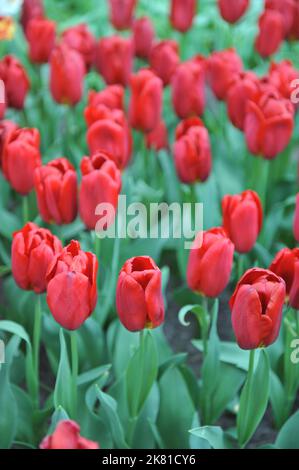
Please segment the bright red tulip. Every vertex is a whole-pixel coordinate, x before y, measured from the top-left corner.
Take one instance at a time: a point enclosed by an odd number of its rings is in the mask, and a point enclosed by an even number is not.
[[[18,128],[17,124],[12,121],[8,120],[3,120],[1,121],[0,122],[0,166],[2,163],[2,157],[5,144],[7,140],[9,140],[11,134]]]
[[[75,421],[69,420],[61,420],[57,425],[55,430],[52,435],[46,436],[42,441],[40,445],[40,449],[99,449],[98,443],[85,438],[80,435],[80,427]]]
[[[71,330],[78,329],[92,313],[96,305],[97,299],[97,279],[98,261],[96,257],[93,253],[81,251],[79,242],[72,240],[70,244],[63,249],[62,252],[55,257],[49,266],[46,277],[47,283],[47,302],[50,310],[55,320],[64,328]]]
[[[285,59],[283,62],[277,63],[272,62],[270,66],[269,73],[269,79],[270,83],[274,85],[279,92],[287,99],[290,99],[292,94],[294,90],[293,81],[299,79],[299,71],[295,69],[291,61]]]
[[[133,20],[134,12],[137,0],[109,0],[110,12],[110,20],[112,24],[115,28],[119,30],[123,30],[131,28]]]
[[[43,0],[24,0],[23,2],[21,14],[21,21],[20,19],[24,32],[26,33],[28,23],[33,19],[39,19],[44,18],[44,11]]]
[[[104,90],[97,92],[93,90],[89,91],[88,98],[88,102],[87,106],[84,111],[85,119],[88,127],[96,121],[103,118],[103,107],[113,110],[117,109],[124,110],[124,88],[120,85],[109,85]]]
[[[149,132],[153,130],[161,120],[163,89],[163,84],[160,78],[155,75],[151,70],[143,69],[131,77],[131,99],[129,109],[130,122],[133,128],[138,129],[144,132]]]
[[[78,52],[82,57],[84,61],[87,71],[93,65],[95,61],[96,47],[96,40],[86,24],[78,24],[78,25],[71,27],[64,31],[62,36],[63,42],[67,44],[71,48]]]
[[[168,140],[168,132],[167,127],[164,121],[162,119],[158,124],[154,129],[154,130],[149,133],[145,134],[146,144],[147,148],[155,150],[157,152],[160,150],[164,149],[168,149],[169,145]]]
[[[241,59],[233,48],[225,50],[213,52],[207,62],[207,72],[208,80],[215,96],[220,100],[225,100],[230,87],[235,81],[240,73],[243,71],[243,65]]]
[[[223,227],[234,244],[237,252],[244,253],[251,251],[257,239],[262,227],[263,215],[263,211],[260,199],[257,193],[250,190],[248,190],[234,196],[228,195],[224,196],[222,201],[223,221]]]
[[[280,328],[282,316],[282,311],[285,299],[286,289],[284,280],[268,270],[258,268],[254,268],[247,271],[239,281],[233,295],[230,300],[230,306],[232,313],[232,323],[238,344],[243,349],[253,349],[268,346],[274,342],[278,336]]]
[[[40,18],[37,18],[30,20],[27,26],[26,34],[28,42],[29,48],[29,57],[32,62],[37,63],[47,63],[55,44],[56,34],[56,23],[47,19]]]
[[[153,45],[150,55],[150,65],[152,69],[162,80],[165,85],[169,84],[174,73],[179,63],[179,48],[177,42],[173,40],[163,40]]]
[[[226,287],[230,278],[232,268],[234,251],[234,245],[227,236],[223,228],[217,227],[204,232],[200,232],[197,236],[190,251],[187,269],[187,282],[190,289],[208,297],[218,297]]]
[[[99,204],[106,203],[111,204],[116,212],[118,202],[118,198],[121,188],[121,175],[119,170],[109,154],[105,152],[99,152],[91,157],[84,157],[81,162],[82,181],[79,193],[79,208],[80,216],[88,229],[94,230],[98,221],[102,218],[96,214],[96,208]],[[110,219],[107,227],[114,221]]]
[[[299,248],[290,249],[288,248],[284,248],[278,252],[270,266],[269,270],[273,272],[284,280],[286,284],[286,289],[287,299],[291,307],[295,309],[299,309]]]
[[[224,20],[230,23],[236,23],[245,13],[248,8],[249,4],[249,0],[218,0],[218,4],[221,15]]]
[[[144,59],[148,59],[152,48],[155,36],[155,32],[154,27],[150,18],[145,16],[135,20],[133,24],[133,35],[135,54],[136,56]]]
[[[133,62],[134,47],[132,39],[126,39],[120,36],[114,36],[102,38],[98,43],[97,50],[97,67],[107,84],[120,84],[126,86],[129,82],[132,70]]]
[[[30,83],[26,71],[18,59],[11,55],[6,55],[0,62],[0,79],[3,80],[5,86],[6,102],[7,106],[12,107],[18,109],[23,109],[25,100],[30,87]]]
[[[185,32],[189,30],[192,26],[193,21],[196,14],[196,8],[197,0],[171,0],[170,22],[173,28],[181,32]]]
[[[295,213],[294,217],[293,230],[294,236],[297,242],[299,243],[299,192],[296,196],[296,200]]]
[[[5,142],[3,152],[2,167],[4,175],[15,191],[23,195],[28,194],[34,187],[34,170],[41,165],[40,144],[40,137],[38,129],[21,128],[11,132]]]
[[[162,287],[162,278],[160,270],[153,260],[148,256],[137,256],[126,261],[119,274],[116,292],[116,307],[121,323],[130,331],[138,331],[147,328],[155,328],[161,325],[164,320],[164,303],[161,289]]]
[[[241,130],[244,130],[244,126],[247,107],[248,101],[256,99],[260,91],[259,81],[256,75],[252,72],[243,72],[239,74],[237,79],[230,87],[227,94],[226,99],[227,106],[228,112],[229,117],[234,126]]]
[[[27,290],[33,290],[37,293],[41,293],[46,291],[46,275],[49,265],[57,254],[61,253],[62,247],[60,240],[48,230],[37,226],[33,223],[29,222],[19,231],[13,234],[13,240],[11,249],[12,263],[12,273],[15,281],[20,288]]]
[[[255,46],[258,53],[263,57],[267,57],[273,54],[278,51],[283,40],[284,36],[284,27],[282,15],[276,11],[268,9],[264,11],[259,20],[259,33],[256,39]]]
[[[176,129],[176,138],[174,146],[174,155],[176,170],[180,179],[184,183],[191,184],[197,181],[206,181],[210,174],[212,163],[210,140],[208,131],[202,122],[199,118],[190,118],[181,122]]]

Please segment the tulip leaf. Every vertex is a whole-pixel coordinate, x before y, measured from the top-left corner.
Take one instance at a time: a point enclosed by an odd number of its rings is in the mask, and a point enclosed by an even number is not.
[[[189,432],[194,435],[200,438],[205,440],[209,443],[212,448],[217,449],[224,449],[226,448],[224,438],[224,434],[222,428],[218,426],[204,426],[199,428],[191,429]]]
[[[62,329],[60,329],[59,338],[60,336],[60,358],[55,386],[54,393],[54,402],[55,408],[59,408],[60,406],[66,410],[67,412],[71,414],[72,406],[72,393],[71,386],[72,382],[71,373],[68,356],[64,335]]]
[[[298,410],[289,418],[281,429],[276,440],[275,444],[278,448],[283,449],[299,449],[299,432],[298,434],[299,426],[299,410]]]
[[[48,431],[48,435],[52,434],[55,430],[59,422],[64,420],[68,420],[70,419],[67,413],[63,408],[62,406],[59,406],[54,412],[51,419],[51,423]]]

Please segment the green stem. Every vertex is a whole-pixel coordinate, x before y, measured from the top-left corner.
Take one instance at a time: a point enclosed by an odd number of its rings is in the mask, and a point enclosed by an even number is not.
[[[37,406],[39,402],[39,363],[40,349],[41,327],[42,312],[41,307],[41,298],[38,294],[36,298],[35,309],[34,321],[33,336],[33,364],[35,380],[35,400]]]
[[[206,357],[208,350],[208,327],[206,328],[201,325],[201,331],[203,343],[203,347],[204,357]],[[208,298],[204,296],[202,296],[202,306],[205,311],[207,314],[208,317],[209,315]]]
[[[29,215],[29,199],[28,195],[26,195],[22,197],[22,207],[23,221],[24,225],[28,222],[30,218]]]
[[[76,419],[77,411],[77,388],[78,366],[78,354],[77,339],[77,335],[76,331],[71,331],[70,335],[71,337],[71,352],[72,374],[72,385],[73,411],[73,415],[74,419]]]
[[[240,254],[238,254],[237,263],[237,275],[238,281],[241,278],[244,272],[244,255]]]
[[[99,261],[100,254],[101,250],[101,238],[98,237],[96,231],[95,233],[95,237],[94,248],[96,257],[98,260]]]
[[[249,155],[249,158],[253,158],[251,176],[250,186],[249,184],[250,189],[254,189],[259,194],[262,204],[264,212],[266,211],[266,202],[269,176],[270,162],[262,157],[258,156],[254,157]]]

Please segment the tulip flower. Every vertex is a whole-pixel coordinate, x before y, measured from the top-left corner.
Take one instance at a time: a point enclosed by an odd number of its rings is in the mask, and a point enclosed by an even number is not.
[[[290,249],[288,248],[284,248],[278,252],[270,266],[269,270],[273,272],[284,280],[286,284],[286,288],[287,300],[291,307],[295,309],[299,309],[299,248]]]
[[[9,140],[11,134],[18,128],[17,124],[12,121],[8,120],[3,120],[1,121],[0,122],[0,166],[2,163],[2,157],[5,144],[7,140]]]
[[[144,132],[149,132],[153,130],[161,120],[162,105],[163,85],[162,80],[149,70],[143,69],[131,77],[131,92],[132,90],[129,112],[130,122],[133,128],[138,129]]]
[[[23,109],[25,100],[30,87],[30,83],[26,72],[24,68],[17,58],[11,55],[6,55],[0,62],[0,79],[3,80],[5,87],[6,100],[7,106],[12,107],[18,109]]]
[[[87,72],[94,63],[95,59],[96,49],[96,40],[92,33],[89,30],[86,24],[79,24],[69,28],[63,32],[62,36],[63,42],[76,51],[81,55],[86,67]]]
[[[277,63],[272,62],[270,66],[269,73],[269,80],[271,84],[276,87],[276,88],[281,94],[284,98],[289,99],[291,98],[291,95],[295,88],[292,85],[293,81],[299,79],[299,71],[294,68],[292,62],[288,60],[284,60],[283,62]]]
[[[254,101],[248,101],[244,128],[247,144],[250,152],[256,155],[261,155],[267,159],[272,159],[278,154],[284,150],[290,141],[294,126],[294,108],[291,102],[283,97],[278,93],[265,92],[260,94],[259,98]]]
[[[259,20],[259,33],[256,39],[255,46],[258,53],[263,57],[267,57],[277,52],[283,40],[284,36],[284,27],[282,15],[276,11],[268,9],[264,11]]]
[[[187,283],[190,289],[203,295],[209,297],[218,297],[226,287],[230,278],[232,268],[234,251],[234,246],[223,228],[218,227],[203,232],[199,232],[191,248],[187,268]]]
[[[121,175],[119,170],[110,155],[105,152],[99,152],[90,157],[84,157],[81,162],[82,181],[79,193],[79,208],[80,216],[88,229],[94,230],[96,225],[100,218],[96,213],[96,207],[102,203],[107,203],[112,205],[116,211],[118,202],[118,198],[121,188]],[[110,220],[108,226],[114,221]]]
[[[136,0],[109,0],[110,14],[110,20],[113,26],[118,30],[123,30],[131,28],[132,25],[134,12],[136,4]]]
[[[167,127],[164,121],[162,119],[155,128],[150,132],[145,135],[146,143],[147,148],[155,150],[157,152],[160,150],[164,149],[168,149],[169,145],[168,140],[168,132]]]
[[[291,28],[288,34],[288,38],[292,40],[293,39],[299,39],[299,5],[298,0],[295,5],[295,9],[293,13],[293,19]]]
[[[43,0],[24,0],[23,2],[21,14],[21,21],[20,19],[23,29],[23,31],[26,33],[28,23],[33,19],[40,19],[44,18],[44,11]]]
[[[265,0],[265,9],[274,11],[280,14],[282,18],[284,35],[285,37],[291,33],[296,13],[296,7],[299,1],[295,0]]]
[[[96,283],[98,266],[98,261],[95,255],[81,250],[79,242],[72,240],[70,244],[63,249],[62,252],[55,257],[50,264],[46,276],[47,284],[47,302],[50,310],[55,320],[64,328],[71,330],[78,329],[92,313],[96,305],[97,299],[97,287]]]
[[[155,34],[154,27],[150,18],[145,16],[135,20],[133,24],[133,38],[135,53],[136,56],[148,60],[150,55],[151,50],[153,45]]]
[[[61,241],[48,230],[40,227],[29,221],[20,231],[14,232],[11,250],[12,262],[12,273],[15,281],[21,289],[32,290],[37,293],[41,293],[46,291],[46,275],[48,267],[51,262],[62,250]]]
[[[210,174],[212,162],[210,141],[209,134],[202,121],[198,118],[190,118],[181,122],[176,129],[176,138],[174,146],[174,155],[176,170],[180,180],[184,183],[190,184],[199,181],[203,182],[206,181]]]
[[[120,84],[126,86],[129,82],[133,64],[133,59],[134,47],[132,39],[126,39],[116,35],[114,36],[102,38],[98,43],[97,50],[97,67],[107,84]]]
[[[93,90],[89,91],[88,98],[88,103],[84,111],[85,119],[88,127],[92,124],[98,119],[102,119],[103,113],[103,106],[108,109],[113,110],[117,109],[124,110],[124,88],[120,85],[109,85],[104,90],[97,92]]]
[[[257,239],[262,227],[263,213],[261,201],[257,193],[248,189],[239,195],[229,196],[231,195],[225,195],[222,201],[223,221],[223,227],[234,244],[237,252],[244,253],[251,251]]]
[[[60,104],[73,105],[77,104],[81,100],[83,92],[83,82],[85,74],[85,66],[81,54],[63,43],[54,48],[50,58],[50,89],[53,99]]]
[[[160,270],[151,257],[147,256],[137,256],[126,261],[119,274],[116,292],[116,307],[121,323],[130,331],[139,331],[145,328],[155,328],[161,325],[164,320],[164,303],[161,289],[162,287],[162,278]]]
[[[269,346],[277,339],[281,325],[282,313],[286,292],[285,283],[283,279],[267,269],[254,268],[245,272],[245,273],[239,281],[233,294],[230,300],[230,306],[232,314],[232,323],[238,344],[243,349],[252,349]]]
[[[150,55],[150,65],[152,69],[162,80],[165,86],[169,84],[174,73],[179,63],[179,48],[177,42],[173,40],[164,40],[155,44],[152,48]]]
[[[202,115],[205,107],[205,60],[202,56],[198,56],[179,65],[176,70],[172,78],[172,101],[174,109],[178,117],[182,119],[185,119],[193,115]]]
[[[3,150],[2,168],[4,175],[15,191],[23,195],[27,195],[34,187],[34,172],[37,167],[41,165],[40,144],[40,137],[38,129],[21,128],[23,129],[17,129],[10,133],[8,137],[6,138]]]
[[[54,222],[59,225],[71,223],[76,218],[77,212],[77,177],[76,172],[72,164],[65,158],[59,158],[49,162],[47,165],[38,167],[35,171],[35,187],[39,212],[43,220],[49,223]]]
[[[256,75],[252,72],[242,72],[236,77],[236,81],[231,85],[228,91],[226,98],[228,113],[230,119],[233,125],[237,128],[243,131],[244,127],[247,105],[248,101],[255,100],[260,92],[260,86],[259,81]]]
[[[243,65],[241,59],[233,48],[225,50],[213,52],[207,62],[207,75],[209,83],[214,93],[218,100],[225,100],[230,87],[235,81],[238,76],[243,70]]]
[[[55,430],[52,435],[46,436],[42,441],[40,445],[40,449],[99,449],[98,443],[92,441],[85,438],[80,435],[80,427],[75,421],[69,420],[61,420],[57,425]]]
[[[189,30],[192,26],[193,20],[195,16],[196,12],[196,6],[197,0],[171,0],[170,22],[173,28],[183,33]]]
[[[296,200],[295,213],[294,217],[293,230],[294,236],[297,242],[299,243],[299,192],[296,196]]]
[[[55,43],[56,35],[56,23],[45,18],[36,18],[29,21],[27,26],[26,35],[28,41],[29,49],[29,57],[32,63],[47,63]]]
[[[249,4],[249,0],[218,0],[218,4],[221,15],[224,20],[230,23],[236,23],[245,13],[248,8]]]

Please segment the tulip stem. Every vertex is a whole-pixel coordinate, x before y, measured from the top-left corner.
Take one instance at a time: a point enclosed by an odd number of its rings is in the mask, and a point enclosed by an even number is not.
[[[244,258],[242,254],[238,254],[237,265],[237,274],[239,280],[242,276],[244,272]]]
[[[77,339],[77,335],[76,331],[71,331],[70,335],[71,343],[71,352],[72,374],[72,384],[73,412],[73,416],[75,420],[77,413],[77,388],[78,366],[78,352]]]
[[[33,363],[35,382],[35,397],[34,397],[37,407],[39,402],[39,357],[40,349],[41,327],[41,318],[42,314],[41,307],[41,298],[39,294],[36,297],[34,317],[33,338]]]
[[[94,245],[95,253],[97,260],[99,260],[101,248],[101,239],[98,237],[96,231],[95,233],[95,240]]]
[[[27,195],[26,195],[22,197],[22,208],[23,220],[24,226],[29,220],[29,200]]]

